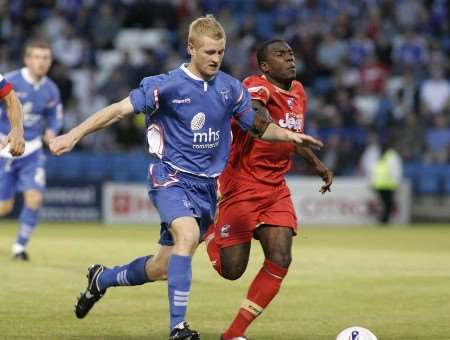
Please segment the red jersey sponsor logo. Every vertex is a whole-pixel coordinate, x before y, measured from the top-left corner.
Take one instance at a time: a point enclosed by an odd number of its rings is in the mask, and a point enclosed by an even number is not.
[[[303,117],[299,116],[294,113],[290,112],[286,112],[285,115],[284,119],[280,119],[278,123],[281,127],[297,131],[298,132],[303,131],[304,124],[304,120]]]

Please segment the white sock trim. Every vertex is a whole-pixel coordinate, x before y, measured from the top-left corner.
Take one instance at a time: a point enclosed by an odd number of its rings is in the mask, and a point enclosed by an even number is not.
[[[179,323],[172,329],[183,329],[184,327],[184,322],[186,321],[183,321]]]
[[[25,251],[26,247],[22,245],[17,243],[14,243],[12,247],[12,253],[14,254],[18,254]]]

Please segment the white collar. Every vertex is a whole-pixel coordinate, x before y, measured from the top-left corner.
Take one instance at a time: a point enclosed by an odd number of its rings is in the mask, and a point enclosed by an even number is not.
[[[45,76],[40,79],[40,80],[36,82],[31,76],[29,71],[28,68],[24,67],[20,71],[23,78],[36,89],[37,89],[46,81],[47,77]]]
[[[183,63],[180,67],[189,77],[195,80],[201,81],[205,81],[205,80],[199,77],[190,71],[187,67],[188,64],[187,63]]]
[[[203,85],[205,93],[206,92],[208,87],[208,81],[207,81],[204,79],[197,76],[188,69],[186,65],[188,64],[184,63],[180,66],[180,67],[182,71],[183,71],[191,78],[198,81],[202,81],[204,86]],[[214,79],[214,77],[213,76],[210,80]]]

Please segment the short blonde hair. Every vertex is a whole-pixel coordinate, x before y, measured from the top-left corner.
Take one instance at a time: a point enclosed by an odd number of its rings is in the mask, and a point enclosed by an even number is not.
[[[206,36],[215,40],[226,39],[226,35],[224,30],[222,26],[215,18],[212,14],[208,14],[205,16],[199,17],[190,24],[189,29],[188,43],[192,44],[196,47],[198,47],[198,40],[200,36]]]

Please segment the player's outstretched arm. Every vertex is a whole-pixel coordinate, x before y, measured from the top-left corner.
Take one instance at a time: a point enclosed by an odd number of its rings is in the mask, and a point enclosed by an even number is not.
[[[7,137],[4,141],[0,141],[0,149],[4,147],[9,143],[9,151],[12,156],[19,156],[23,154],[25,149],[25,145],[23,125],[23,114],[20,102],[15,93],[12,89],[3,99],[6,105],[7,114],[11,125],[11,129]]]
[[[292,142],[297,145],[308,146],[319,148],[323,147],[323,143],[315,138],[305,134],[297,133],[291,131],[280,127],[277,125],[271,122],[270,116],[266,108],[258,100],[252,100],[252,106],[255,112],[255,118],[253,124],[252,130],[253,135],[263,140],[270,141]]]
[[[317,174],[317,175],[321,177],[324,182],[322,186],[319,191],[323,194],[331,191],[330,187],[331,187],[333,180],[333,172],[324,164],[320,160],[313,152],[312,150],[307,147],[301,146],[297,146],[296,149],[297,154],[298,154],[309,162],[312,167]]]
[[[96,112],[80,124],[72,129],[68,133],[55,137],[50,140],[49,147],[52,153],[59,156],[64,153],[71,151],[76,144],[85,136],[116,122],[123,118],[127,115],[133,113],[134,109],[129,97],[127,97],[121,101],[110,105]]]

